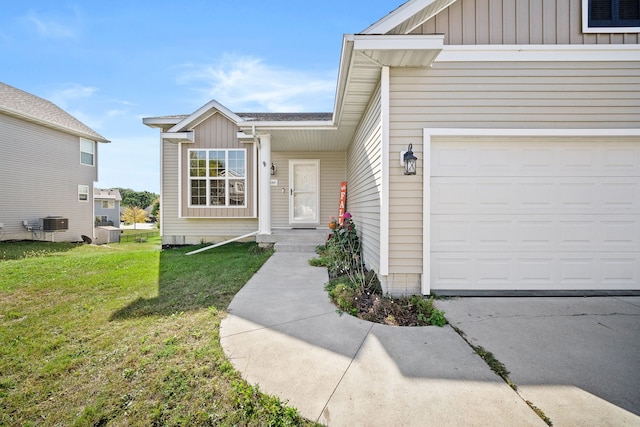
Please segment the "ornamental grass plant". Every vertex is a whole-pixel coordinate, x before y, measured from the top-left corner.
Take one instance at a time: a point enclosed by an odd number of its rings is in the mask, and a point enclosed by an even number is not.
[[[325,244],[317,248],[318,257],[310,261],[312,265],[327,267],[330,279],[325,288],[340,313],[346,313],[373,322],[399,326],[420,326],[433,325],[442,326],[447,323],[444,313],[433,306],[433,298],[425,298],[419,295],[395,298],[389,295],[384,295],[378,279],[375,273],[366,269],[363,258],[361,241],[351,214],[345,211],[342,223],[332,217],[328,227],[332,230]]]

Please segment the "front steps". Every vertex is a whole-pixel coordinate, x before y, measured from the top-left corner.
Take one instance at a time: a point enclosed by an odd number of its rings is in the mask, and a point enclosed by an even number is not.
[[[256,241],[261,244],[273,244],[276,252],[315,253],[316,247],[325,243],[329,233],[329,229],[320,229],[282,229],[272,230],[272,235],[256,235]]]

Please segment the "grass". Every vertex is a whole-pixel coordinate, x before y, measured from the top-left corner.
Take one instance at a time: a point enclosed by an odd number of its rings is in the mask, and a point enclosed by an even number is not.
[[[232,244],[191,256],[184,256],[193,247],[162,250],[156,237],[147,243],[112,244],[101,246],[32,242],[0,243],[0,425],[13,426],[46,425],[305,425],[310,423],[300,417],[295,409],[245,383],[224,355],[219,342],[219,325],[233,296],[270,255],[253,244]]]
[[[481,346],[476,346],[471,343],[462,330],[452,325],[452,327],[460,336],[485,362],[493,372],[499,376],[517,393],[518,391],[517,385],[510,379],[509,374],[510,374],[505,365],[501,362],[490,352],[485,349]],[[530,401],[523,399],[528,406],[549,426],[553,426],[552,420],[548,417],[545,414],[542,410],[534,405]]]

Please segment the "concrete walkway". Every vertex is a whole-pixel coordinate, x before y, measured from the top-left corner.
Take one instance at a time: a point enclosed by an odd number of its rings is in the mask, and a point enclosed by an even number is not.
[[[448,319],[464,331],[470,341],[494,353],[511,371],[514,382],[523,381],[518,394],[496,375],[451,326],[403,328],[369,323],[347,315],[338,316],[334,305],[329,302],[324,286],[328,279],[326,269],[309,266],[307,261],[315,255],[276,252],[234,298],[221,325],[221,343],[227,356],[250,383],[259,385],[262,391],[276,395],[298,409],[304,417],[331,426],[514,426],[546,426],[524,400],[528,399],[554,421],[554,425],[640,425],[640,408],[637,404],[638,362],[640,299],[621,300],[616,312],[623,312],[628,323],[611,323],[615,315],[606,318],[608,327],[625,329],[620,339],[629,341],[629,347],[621,358],[612,347],[601,362],[627,363],[615,375],[629,374],[629,384],[635,380],[635,397],[627,402],[609,403],[600,395],[571,382],[572,369],[582,372],[581,377],[589,377],[586,363],[561,365],[562,382],[535,380],[540,365],[529,365],[528,359],[538,360],[545,371],[546,358],[536,356],[575,345],[573,340],[540,343],[533,339],[528,340],[517,327],[500,329],[493,322],[509,324],[523,311],[496,316],[494,308],[467,299],[442,301]],[[521,349],[508,343],[512,338],[530,345]],[[625,378],[609,378],[608,383],[614,385]],[[478,311],[468,310],[469,306],[482,308]],[[588,422],[583,423],[583,414],[588,415]],[[561,390],[561,401],[554,399]],[[546,329],[539,334],[545,336],[550,332]],[[602,348],[594,342],[595,351]]]

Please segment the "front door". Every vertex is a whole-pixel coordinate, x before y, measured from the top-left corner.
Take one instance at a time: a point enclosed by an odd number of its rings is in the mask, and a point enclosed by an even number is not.
[[[290,225],[315,225],[319,224],[319,172],[320,160],[290,160],[290,174],[289,178],[290,186]]]

